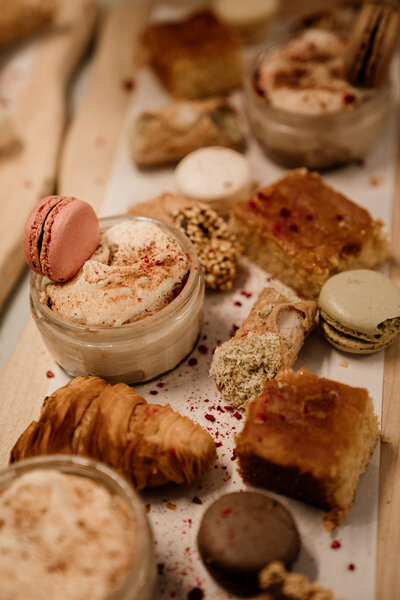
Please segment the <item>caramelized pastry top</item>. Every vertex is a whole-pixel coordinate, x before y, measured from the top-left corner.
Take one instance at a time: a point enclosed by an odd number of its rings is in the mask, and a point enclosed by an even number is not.
[[[372,220],[368,211],[352,202],[339,192],[326,185],[318,175],[301,168],[290,172],[283,178],[255,194],[250,200],[238,202],[234,209],[235,218],[257,232],[261,239],[272,240],[301,267],[310,272],[321,271],[330,267],[336,258],[351,255],[358,256],[367,239],[380,223]]]
[[[168,62],[172,59],[183,57],[190,59],[200,58],[205,59],[209,56],[215,56],[224,51],[238,48],[240,44],[237,35],[218,20],[211,11],[204,10],[198,12],[183,20],[155,24],[149,27],[145,33],[144,40],[152,54],[158,54],[162,50],[162,57],[157,55],[157,60]]]
[[[263,393],[248,405],[246,422],[243,430],[237,437],[238,446],[254,449],[259,456],[278,465],[296,467],[303,472],[309,471],[317,478],[330,478],[335,477],[339,464],[354,444],[358,444],[356,433],[365,412],[369,397],[365,389],[352,387],[311,374],[304,368],[296,373],[292,371],[283,372],[274,379],[266,382]]]

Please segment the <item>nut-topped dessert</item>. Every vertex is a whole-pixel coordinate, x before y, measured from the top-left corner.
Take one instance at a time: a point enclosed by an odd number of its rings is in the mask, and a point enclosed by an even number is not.
[[[58,314],[69,321],[91,326],[118,326],[136,321],[155,313],[169,304],[180,292],[187,277],[189,266],[189,259],[173,235],[153,222],[140,220],[125,220],[104,231],[101,235],[99,246],[73,279],[64,283],[49,283],[41,293],[41,301]]]

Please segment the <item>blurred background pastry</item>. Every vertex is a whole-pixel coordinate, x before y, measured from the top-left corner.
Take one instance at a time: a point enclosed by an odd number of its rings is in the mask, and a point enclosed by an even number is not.
[[[144,33],[144,43],[150,58],[150,63],[168,91],[178,98],[196,99],[219,94],[240,86],[242,78],[242,59],[240,53],[240,39],[230,28],[225,25],[209,10],[202,10],[191,15],[186,19],[178,21],[169,21],[150,25]]]
[[[51,23],[56,13],[58,4],[58,0],[0,0],[0,48],[8,45],[23,38],[32,33],[45,27]]]
[[[230,104],[222,97],[200,101],[186,102],[182,101],[169,104],[155,110],[144,111],[137,116],[132,126],[130,136],[130,149],[133,160],[139,167],[149,167],[177,161],[183,158],[192,151],[205,146],[224,146],[239,150],[244,147],[244,137],[240,127],[238,114]]]
[[[214,0],[212,7],[220,19],[238,33],[246,42],[250,42],[258,40],[266,34],[271,24],[275,18],[279,8],[280,0]]]

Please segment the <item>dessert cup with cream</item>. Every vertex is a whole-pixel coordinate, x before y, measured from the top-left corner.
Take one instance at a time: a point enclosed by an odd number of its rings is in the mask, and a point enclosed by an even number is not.
[[[45,343],[56,362],[71,375],[97,375],[111,382],[139,383],[149,380],[173,368],[191,352],[199,334],[203,317],[204,283],[199,261],[193,246],[184,234],[170,225],[152,219],[130,215],[100,219],[101,242],[99,247],[74,278],[64,284],[55,284],[34,272],[31,276],[30,296],[32,313]]]
[[[392,95],[389,81],[377,89],[362,89],[351,86],[342,76],[344,57],[347,42],[332,32],[320,29],[309,29],[295,38],[279,44],[271,43],[254,59],[245,82],[246,103],[249,120],[255,136],[273,160],[287,167],[305,166],[314,169],[326,169],[346,164],[363,157],[377,140],[385,125],[391,104]]]
[[[0,536],[0,577],[3,591],[9,600],[34,600],[44,596],[57,600],[83,600],[89,596],[94,600],[152,600],[155,583],[155,557],[152,533],[141,499],[132,487],[112,469],[92,459],[62,455],[52,455],[22,461],[0,472],[0,513],[2,521]]]

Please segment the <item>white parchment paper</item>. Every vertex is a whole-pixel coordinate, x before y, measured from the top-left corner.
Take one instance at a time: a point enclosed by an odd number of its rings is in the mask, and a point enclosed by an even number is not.
[[[226,410],[226,405],[208,374],[213,349],[219,343],[229,338],[234,324],[238,326],[247,315],[259,292],[268,282],[268,274],[244,258],[234,289],[228,293],[206,293],[204,324],[199,342],[189,358],[176,369],[163,377],[135,389],[149,401],[162,404],[170,403],[174,408],[208,429],[218,444],[218,458],[211,473],[189,489],[168,486],[142,494],[153,526],[159,570],[156,600],[195,598],[193,588],[200,588],[206,599],[223,600],[234,597],[215,584],[203,565],[197,551],[196,536],[202,515],[208,505],[222,494],[237,490],[251,489],[241,481],[234,456],[234,436],[243,426],[242,414]],[[302,550],[294,569],[305,573],[333,590],[337,596],[350,600],[373,600],[375,596],[375,580],[379,467],[379,449],[377,449],[359,485],[354,505],[340,528],[331,534],[326,533],[322,523],[323,512],[286,497],[275,496],[293,513],[302,538]],[[138,77],[107,190],[102,216],[124,213],[131,204],[174,189],[172,167],[140,172],[131,162],[128,150],[128,132],[133,116],[144,109],[158,106],[170,99],[151,72],[144,68]],[[373,217],[382,219],[390,232],[394,185],[396,146],[396,116],[394,110],[386,131],[363,165],[354,165],[330,173],[324,177],[327,182],[370,211]],[[312,372],[350,385],[366,387],[374,401],[376,413],[381,414],[383,367],[384,352],[362,357],[342,354],[331,348],[316,329],[306,341],[294,368],[305,366]],[[261,184],[269,184],[283,174],[284,170],[268,160],[250,135],[247,156],[251,164],[254,179]],[[50,380],[48,394],[68,381],[68,377],[58,368],[55,378]],[[331,549],[332,540],[340,541],[340,548]]]

